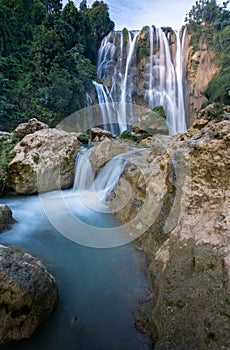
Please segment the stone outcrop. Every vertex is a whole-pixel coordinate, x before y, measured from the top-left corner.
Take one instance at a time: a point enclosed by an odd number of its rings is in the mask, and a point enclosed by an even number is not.
[[[68,133],[62,130],[52,129],[43,129],[31,134],[27,135],[17,144],[13,150],[16,154],[9,164],[8,169],[8,186],[12,188],[17,194],[30,194],[58,189],[64,189],[72,186],[74,177],[75,163],[75,158],[80,144],[77,139],[77,135],[73,133]]]
[[[94,173],[97,174],[104,165],[110,160],[117,155],[124,152],[131,150],[131,147],[130,142],[127,142],[119,140],[112,140],[108,138],[107,138],[99,144],[92,152],[90,157]]]
[[[37,259],[17,248],[12,248],[0,245],[0,343],[15,340],[19,340],[30,337],[35,330],[44,320],[48,318],[56,306],[58,299],[58,292],[54,278],[47,271],[43,264]]]
[[[20,140],[22,140],[26,135],[31,134],[39,130],[46,129],[48,129],[48,125],[39,121],[35,118],[33,118],[28,121],[29,122],[19,124],[15,130],[14,131],[14,135]]]
[[[187,119],[187,123],[189,127],[191,126],[194,121],[195,115],[200,109],[203,103],[207,100],[204,93],[209,83],[218,71],[218,69],[213,61],[215,55],[213,51],[209,49],[204,35],[201,35],[199,42],[199,48],[195,53],[191,44],[191,36],[187,33],[185,44],[185,51],[186,79],[186,94],[185,99]]]
[[[112,133],[110,131],[102,129],[98,127],[96,127],[91,129],[90,130],[90,138],[92,142],[95,142],[102,141],[106,138],[110,138],[112,137]]]
[[[108,202],[117,218],[125,223],[131,239],[138,237],[136,244],[147,254],[149,263],[148,270],[152,279],[152,288],[149,300],[142,307],[135,325],[152,336],[156,350],[175,349],[179,350],[190,349],[229,349],[230,319],[230,219],[229,215],[230,197],[229,181],[230,165],[230,134],[229,107],[225,108],[220,116],[215,115],[215,106],[209,106],[200,112],[197,119],[188,132],[167,140],[162,136],[158,138],[154,137],[146,150],[139,150],[132,154],[114,191],[109,197]]]
[[[4,204],[0,204],[0,232],[10,227],[10,225],[14,223],[15,221],[12,216],[12,212],[10,208],[6,205]]]

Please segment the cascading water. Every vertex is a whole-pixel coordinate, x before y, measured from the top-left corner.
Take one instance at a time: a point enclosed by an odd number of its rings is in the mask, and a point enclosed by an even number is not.
[[[98,209],[99,206],[101,211],[107,211],[107,207],[103,207],[101,204],[105,201],[107,196],[115,187],[122,173],[127,162],[127,156],[133,151],[129,151],[121,155],[115,157],[109,161],[97,176],[94,181],[94,175],[90,159],[91,155],[93,149],[89,150],[83,149],[78,155],[76,161],[76,167],[75,178],[74,182],[73,191],[77,191],[82,197],[85,203],[87,203],[91,208],[93,207]]]
[[[167,117],[167,121],[170,133],[174,134],[186,131],[186,121],[184,101],[183,82],[183,51],[186,32],[185,30],[181,41],[179,32],[167,34],[161,29],[155,29],[150,26],[146,32],[126,32],[111,32],[102,42],[98,55],[98,77],[103,80],[103,84],[94,83],[98,95],[98,99],[103,117],[104,124],[110,124],[111,120],[119,125],[119,134],[133,124],[137,116],[133,114],[132,103],[140,103],[151,109],[160,105],[164,107]],[[144,55],[141,53],[144,44],[146,51]],[[172,36],[175,42],[172,50]]]

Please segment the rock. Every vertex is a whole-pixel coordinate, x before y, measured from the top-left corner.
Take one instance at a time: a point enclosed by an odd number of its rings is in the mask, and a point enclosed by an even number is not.
[[[90,138],[92,142],[96,142],[104,140],[106,138],[110,138],[112,137],[112,133],[110,131],[102,129],[98,127],[96,127],[91,129],[90,130]]]
[[[188,33],[186,36],[185,47],[185,55],[186,75],[187,79],[186,86],[186,94],[185,98],[186,102],[187,125],[190,127],[194,121],[194,117],[200,109],[202,105],[207,99],[204,94],[205,91],[209,83],[218,71],[218,67],[212,62],[215,57],[215,53],[208,48],[206,36],[205,32],[203,32],[200,37],[198,50],[195,53],[191,44],[191,37]]]
[[[166,119],[162,117],[159,113],[152,111],[138,118],[136,122],[134,123],[132,128],[135,133],[146,133],[150,135],[161,134],[168,135],[169,133],[168,127],[167,124]]]
[[[33,118],[28,121],[29,122],[19,124],[15,130],[14,131],[14,135],[20,140],[22,140],[26,135],[34,133],[36,131],[43,129],[47,129],[48,127],[48,125],[39,121],[35,118]]]
[[[230,241],[229,237],[230,227],[229,207],[230,203],[229,177],[230,171],[230,132],[229,107],[224,108],[222,117],[213,115],[213,105],[200,112],[198,119],[186,134],[177,135],[163,145],[155,143],[146,150],[138,150],[131,155],[123,173],[108,201],[117,218],[126,225],[132,240],[139,236],[135,243],[148,255],[148,270],[152,278],[152,292],[154,297],[143,306],[142,316],[138,318],[137,325],[152,336],[156,350],[175,349],[179,350],[190,349],[229,349],[230,319]]]
[[[68,133],[64,131],[55,129],[43,129],[24,137],[14,148],[15,156],[9,164],[8,169],[8,186],[12,188],[17,194],[30,194],[58,189],[64,189],[72,186],[74,177],[75,165],[75,158],[79,148],[79,144],[77,137],[74,133]]]
[[[0,204],[0,232],[10,227],[10,225],[14,223],[15,221],[12,216],[12,212],[10,208],[6,205],[4,204]]]
[[[13,248],[0,245],[0,334],[0,343],[15,340],[19,340],[30,337],[38,326],[46,319],[50,316],[57,304],[58,298],[58,293],[54,277],[49,273],[41,262],[37,259],[17,248]]]
[[[126,142],[125,141],[123,142],[106,138],[104,141],[103,141],[95,148],[93,150],[90,157],[94,173],[98,173],[103,166],[110,160],[117,155],[124,152],[131,150],[131,146]]]

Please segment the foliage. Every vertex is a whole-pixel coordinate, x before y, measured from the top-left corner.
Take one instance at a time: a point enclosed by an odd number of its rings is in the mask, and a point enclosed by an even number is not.
[[[120,136],[121,139],[128,139],[133,141],[137,141],[137,139],[136,135],[132,134],[130,131],[126,130],[125,131],[124,130]]]
[[[113,28],[114,24],[110,19],[107,5],[102,1],[95,1],[91,8],[87,7],[87,1],[82,1],[78,10],[73,1],[69,1],[62,10],[62,0],[0,0],[0,97],[0,129],[11,131],[18,123],[23,122],[32,117],[36,117],[53,127],[64,118],[78,109],[85,107],[85,92],[87,84],[96,77],[96,66],[97,50],[103,37]]]
[[[152,110],[152,112],[156,113],[157,115],[165,119],[166,121],[166,114],[163,106],[155,106]]]
[[[129,37],[129,33],[127,28],[123,28],[122,32],[123,36],[123,46],[126,46],[128,43]]]
[[[144,26],[141,31],[139,35],[138,36],[138,60],[139,62],[142,58],[150,56],[150,47],[149,32],[149,28],[148,26]]]
[[[9,163],[13,158],[15,154],[12,150],[18,141],[13,135],[0,135],[0,195],[1,195],[4,189],[6,181],[7,181],[8,165]]]
[[[222,103],[228,105],[230,105],[230,97],[229,93],[230,89],[230,72],[226,74],[220,74],[214,77],[209,84],[205,92],[205,95],[208,99],[210,103],[217,102]]]
[[[88,144],[89,140],[89,136],[86,134],[83,133],[81,134],[77,137],[78,141],[79,141],[83,144]]]

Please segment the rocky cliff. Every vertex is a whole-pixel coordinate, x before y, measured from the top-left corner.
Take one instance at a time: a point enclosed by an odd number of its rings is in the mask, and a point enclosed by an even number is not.
[[[108,196],[108,201],[114,213],[127,227],[131,240],[137,237],[136,244],[147,254],[149,263],[148,270],[152,279],[152,294],[142,309],[136,322],[137,326],[150,334],[157,350],[212,349],[229,349],[230,319],[230,219],[229,215],[230,195],[229,187],[230,157],[229,147],[230,143],[230,110],[227,106],[220,114],[216,115],[216,107],[211,105],[199,113],[198,118],[188,132],[172,138],[164,136],[155,136],[148,140],[149,147],[145,150],[139,149],[131,157],[113,193]]]
[[[206,36],[203,34],[201,34],[197,48],[193,47],[191,41],[191,36],[187,32],[185,43],[185,47],[184,54],[186,75],[185,84],[185,101],[187,121],[188,127],[190,127],[194,121],[196,114],[200,109],[203,103],[207,100],[204,93],[209,83],[218,71],[217,67],[214,63],[215,54],[209,47],[207,43]]]

